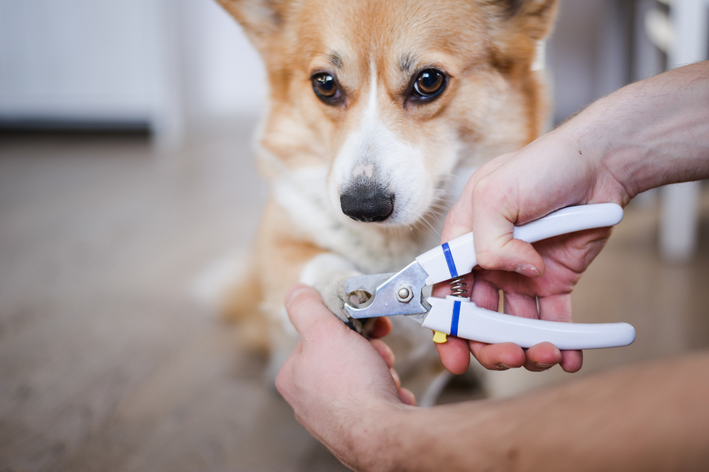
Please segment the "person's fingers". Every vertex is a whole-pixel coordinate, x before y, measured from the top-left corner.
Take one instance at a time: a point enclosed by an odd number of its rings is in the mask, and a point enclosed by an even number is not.
[[[378,339],[374,339],[370,341],[370,342],[375,349],[380,355],[384,360],[388,368],[392,368],[394,364],[395,360],[395,356],[393,352],[389,346],[382,341]]]
[[[484,177],[489,175],[502,166],[512,157],[512,153],[499,156],[486,164],[476,171],[466,183],[460,197],[454,204],[447,214],[441,234],[441,242],[446,242],[450,240],[472,231],[473,227],[472,214],[473,216],[474,194],[478,184]]]
[[[470,353],[467,341],[464,339],[448,335],[447,342],[443,343],[435,343],[436,347],[441,360],[445,368],[450,372],[457,375],[465,373],[469,367],[470,359]]]
[[[409,390],[405,388],[400,388],[398,389],[399,395],[401,400],[404,404],[412,406],[416,406],[416,400],[414,394]]]
[[[572,373],[578,372],[581,368],[583,363],[583,355],[582,351],[578,350],[568,350],[564,351],[561,351],[562,359],[560,365],[564,371]]]
[[[539,297],[539,318],[545,320],[551,321],[572,322],[572,310],[571,297],[570,293],[559,294],[545,297]]]
[[[562,294],[562,295],[543,297],[539,299],[540,313],[540,319],[563,322],[572,322],[572,316],[571,298],[570,294]],[[582,351],[569,351],[561,351],[561,358],[559,362],[563,370],[571,373],[579,371],[581,369],[583,361]]]
[[[545,265],[543,259],[530,243],[517,239],[512,239],[512,232],[507,233],[484,235],[491,240],[477,243],[478,238],[476,233],[475,242],[478,265],[486,269],[512,271],[528,277],[541,277],[545,271]]]
[[[472,221],[472,200],[471,196],[475,181],[474,177],[468,181],[464,190],[461,196],[454,204],[449,211],[445,219],[441,235],[441,243],[450,241],[473,230]]]
[[[399,376],[395,369],[391,368],[390,367],[390,372],[395,384],[397,389],[401,388],[401,381]]]
[[[479,307],[498,312],[499,294],[497,287],[490,283],[479,278],[472,287],[471,300]]]
[[[290,391],[293,384],[293,367],[295,360],[302,352],[302,342],[298,342],[295,348],[281,367],[276,377],[275,384],[277,390],[287,401],[290,397]]]
[[[546,370],[561,362],[562,358],[561,351],[552,344],[548,342],[544,342],[528,348],[525,355],[527,359],[524,366],[528,371],[538,372]]]
[[[475,341],[469,341],[469,348],[473,355],[482,366],[490,370],[505,370],[523,366],[526,361],[525,350],[513,343],[487,344]]]
[[[374,338],[381,338],[386,336],[390,333],[392,328],[392,324],[388,317],[380,317],[375,320],[374,325],[372,329],[369,333],[369,337]]]
[[[476,203],[473,207],[472,214],[472,226],[475,230],[474,244],[478,264],[485,269],[512,271],[531,277],[543,276],[545,269],[544,261],[531,244],[518,239],[513,239],[514,224],[517,220],[519,210],[512,204],[487,205],[483,197],[485,189],[475,192]]]
[[[310,337],[328,336],[336,332],[345,332],[350,330],[345,325],[326,308],[319,293],[314,288],[300,284],[292,288],[287,294],[285,304],[288,315],[293,325],[304,340],[306,340]]]
[[[504,312],[515,316],[533,319],[537,319],[539,317],[537,305],[536,297],[516,293],[506,292],[504,299]]]

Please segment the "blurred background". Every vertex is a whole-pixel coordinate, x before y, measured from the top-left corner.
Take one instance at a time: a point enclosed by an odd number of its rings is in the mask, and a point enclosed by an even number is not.
[[[260,376],[266,360],[238,343],[238,327],[226,325],[199,299],[209,296],[207,275],[220,271],[219,260],[242,261],[253,241],[267,190],[253,163],[253,135],[264,109],[267,81],[259,58],[234,21],[212,0],[0,0],[0,471],[227,471],[294,471],[343,470],[337,461],[296,423],[289,407]],[[586,353],[583,372],[572,376],[556,368],[546,373],[491,372],[487,388],[492,395],[507,396],[616,366],[708,347],[709,341],[709,193],[699,184],[686,184],[643,194],[628,207],[625,219],[573,294],[576,321],[628,321],[636,326],[638,339],[631,347]],[[562,0],[557,28],[547,45],[546,60],[554,93],[554,124],[600,97],[628,83],[708,56],[709,1],[697,0]],[[480,396],[475,386],[460,381],[450,387],[441,401],[453,401]]]

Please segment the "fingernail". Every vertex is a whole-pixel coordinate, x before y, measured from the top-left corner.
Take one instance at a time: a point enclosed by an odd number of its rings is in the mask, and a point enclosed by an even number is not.
[[[289,292],[286,295],[286,304],[288,304],[296,298],[300,293],[309,288],[307,285],[302,284],[298,284],[291,288]]]
[[[540,274],[535,267],[530,264],[525,263],[515,266],[515,272],[528,277],[536,277]]]
[[[549,369],[554,366],[554,364],[536,363],[535,362],[535,366],[538,368],[546,370]]]
[[[494,364],[494,367],[498,370],[507,370],[513,368],[513,366],[510,366],[501,362],[499,363]]]

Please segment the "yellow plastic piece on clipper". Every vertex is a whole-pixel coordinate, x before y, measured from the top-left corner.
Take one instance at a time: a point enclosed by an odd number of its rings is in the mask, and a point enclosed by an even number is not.
[[[445,333],[438,331],[433,331],[434,335],[433,336],[433,342],[438,343],[446,343],[447,341],[447,336]]]

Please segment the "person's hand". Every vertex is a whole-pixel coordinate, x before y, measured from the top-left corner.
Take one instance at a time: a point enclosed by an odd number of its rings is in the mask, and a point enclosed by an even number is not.
[[[400,387],[398,376],[393,369],[394,355],[388,346],[378,339],[368,340],[348,328],[325,307],[318,292],[308,286],[298,285],[287,294],[286,307],[291,321],[301,336],[301,341],[282,367],[276,379],[276,387],[287,402],[293,407],[297,420],[317,439],[327,446],[335,456],[346,464],[352,465],[358,456],[355,449],[369,442],[372,437],[371,429],[380,429],[388,411],[416,404],[412,392]],[[372,333],[372,337],[382,337],[390,332],[391,324],[386,318],[380,318]]]
[[[593,229],[552,238],[532,245],[512,238],[513,227],[540,218],[558,209],[577,204],[613,202],[626,205],[630,198],[610,173],[599,164],[600,160],[575,139],[568,138],[576,131],[572,122],[539,139],[520,151],[501,156],[481,167],[471,178],[461,196],[447,216],[442,233],[442,243],[473,230],[478,264],[484,270],[476,270],[466,278],[472,301],[481,307],[497,311],[500,291],[504,292],[504,312],[518,316],[555,321],[571,321],[571,293],[582,274],[604,246],[611,232],[610,228]],[[582,366],[582,351],[561,351],[549,343],[542,343],[525,350],[512,343],[488,344],[451,337],[447,343],[437,345],[443,363],[452,373],[462,373],[467,369],[471,352],[485,368],[499,370],[522,366],[532,371],[543,371],[558,363],[566,372],[577,372]],[[437,296],[444,295],[448,287],[436,287]],[[603,143],[593,143],[600,148]]]

